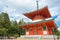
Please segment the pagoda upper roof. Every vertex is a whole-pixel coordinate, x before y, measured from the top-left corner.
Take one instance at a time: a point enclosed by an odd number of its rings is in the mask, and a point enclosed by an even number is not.
[[[40,15],[41,16],[45,18],[43,19],[50,18],[51,17],[50,13],[47,6],[38,10],[27,13],[24,14],[25,16],[32,20],[33,20],[33,19],[36,15]]]

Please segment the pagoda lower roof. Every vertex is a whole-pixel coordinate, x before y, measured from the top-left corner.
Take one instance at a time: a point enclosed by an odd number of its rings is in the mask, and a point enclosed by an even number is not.
[[[52,20],[43,20],[45,21],[41,21],[32,23],[28,23],[22,26],[19,27],[24,28],[34,27],[38,25],[40,24],[44,24],[48,26],[46,27],[51,27],[55,28],[56,26],[54,21]],[[34,25],[35,25],[35,26],[34,26]]]

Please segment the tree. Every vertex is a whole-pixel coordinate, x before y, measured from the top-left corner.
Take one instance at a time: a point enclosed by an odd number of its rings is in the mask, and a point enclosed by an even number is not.
[[[18,27],[22,26],[26,24],[22,18],[19,22],[18,24],[17,21],[10,21],[9,16],[7,13],[2,12],[0,15],[0,36],[18,36],[18,34],[23,35],[25,34],[25,29],[24,28],[20,28]]]
[[[0,28],[3,28],[3,24],[2,15],[0,13]]]
[[[58,29],[56,28],[52,30],[54,35],[60,36],[60,31],[56,30]]]
[[[7,36],[7,32],[8,30],[4,28],[0,28],[0,36]]]
[[[22,26],[26,24],[26,21],[25,23],[23,19],[22,18],[19,22],[19,26]]]
[[[9,36],[18,36],[18,25],[17,21],[11,21],[11,26],[8,31]]]
[[[20,28],[22,26],[26,24],[27,23],[23,21],[25,20],[21,19],[19,22],[19,36],[21,35],[25,35],[26,32],[24,28]]]
[[[8,30],[11,25],[10,26],[10,21],[9,17],[7,13],[2,12],[0,15],[0,36],[7,36],[8,34]]]
[[[2,12],[1,16],[2,14],[2,22],[4,27],[6,28],[10,27],[10,21],[9,17],[7,13]]]

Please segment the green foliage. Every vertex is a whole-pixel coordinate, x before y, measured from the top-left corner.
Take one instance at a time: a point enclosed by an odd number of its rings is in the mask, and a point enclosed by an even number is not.
[[[20,35],[25,35],[25,31],[26,32],[24,28],[20,28],[19,32],[20,30]]]
[[[7,33],[8,29],[10,26],[10,21],[9,17],[7,13],[2,12],[0,15],[0,36],[7,36],[8,34]]]
[[[11,36],[17,35],[18,37],[18,25],[16,21],[11,21],[11,26],[8,30],[8,34]]]
[[[22,26],[26,24],[23,19],[21,19],[18,24],[19,25],[19,35],[25,35],[26,31],[24,28],[20,28]]]
[[[8,28],[10,25],[10,21],[9,17],[7,13],[3,13],[2,11],[2,23],[5,25],[2,25],[6,28]]]
[[[21,19],[18,24],[16,20],[14,21],[10,21],[9,16],[7,13],[2,12],[0,15],[0,36],[16,36],[14,37],[18,36],[26,34],[25,33],[25,29],[22,28],[21,30],[19,27],[20,26],[27,24],[22,20],[24,19]]]
[[[0,28],[0,36],[7,36],[7,29],[3,28]]]
[[[57,30],[57,28],[52,30],[54,35],[60,36],[60,31]]]
[[[19,26],[22,26],[26,24],[22,18],[19,22]]]

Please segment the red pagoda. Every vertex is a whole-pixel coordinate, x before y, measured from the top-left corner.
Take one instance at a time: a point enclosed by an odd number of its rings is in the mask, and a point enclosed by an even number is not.
[[[53,34],[52,29],[55,29],[56,27],[54,21],[55,20],[49,19],[51,20],[46,20],[44,19],[51,18],[51,16],[47,6],[43,8],[35,11],[24,14],[24,15],[33,21],[39,20],[43,20],[42,21],[38,21],[38,22],[31,23],[21,26],[21,28],[25,28],[26,30],[26,35],[49,35]],[[37,13],[38,12],[40,13]]]

